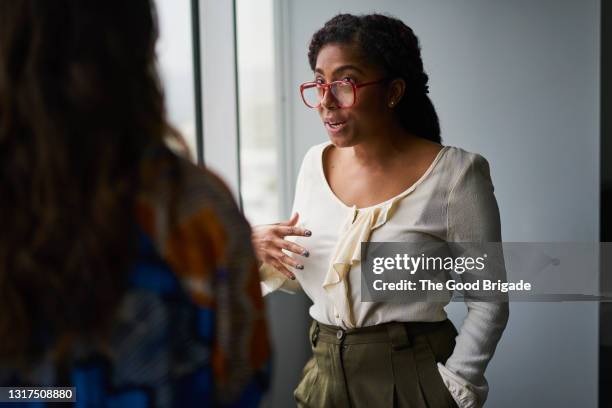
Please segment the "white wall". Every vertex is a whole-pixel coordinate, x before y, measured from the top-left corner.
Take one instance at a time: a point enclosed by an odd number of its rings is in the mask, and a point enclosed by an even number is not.
[[[504,241],[598,241],[599,159],[599,48],[600,5],[597,0],[500,0],[444,1],[406,0],[354,1],[324,0],[297,1],[277,0],[287,9],[285,27],[285,85],[291,91],[286,110],[290,114],[287,138],[291,139],[293,162],[290,179],[294,179],[302,157],[309,146],[325,140],[326,134],[315,113],[302,106],[297,90],[298,84],[312,78],[305,56],[310,36],[337,12],[386,12],[402,19],[420,37],[426,69],[430,76],[430,93],[440,117],[445,143],[481,153],[489,160],[501,212]],[[487,374],[491,387],[488,407],[596,407],[597,401],[598,317],[596,303],[512,303],[509,325]],[[462,305],[454,304],[447,308],[456,325],[460,324],[464,311]]]

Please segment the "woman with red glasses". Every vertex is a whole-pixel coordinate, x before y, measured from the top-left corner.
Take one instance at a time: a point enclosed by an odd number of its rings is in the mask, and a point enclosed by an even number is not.
[[[297,181],[292,219],[284,223],[256,227],[253,236],[261,267],[264,291],[303,289],[312,301],[310,338],[314,356],[305,367],[303,377],[294,394],[299,407],[482,407],[489,389],[484,374],[508,319],[508,303],[466,301],[468,314],[458,333],[445,314],[445,302],[406,301],[401,303],[361,302],[361,242],[501,242],[499,213],[486,159],[456,147],[442,146],[437,115],[428,94],[428,77],[423,68],[418,40],[410,28],[397,19],[377,14],[358,16],[342,14],[331,19],[311,39],[308,56],[315,79],[299,86],[304,103],[317,111],[331,140],[311,148],[304,158]]]

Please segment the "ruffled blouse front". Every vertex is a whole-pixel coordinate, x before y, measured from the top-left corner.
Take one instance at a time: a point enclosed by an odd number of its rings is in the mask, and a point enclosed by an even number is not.
[[[350,207],[346,205],[334,194],[326,180],[321,162],[318,180],[323,184],[323,189],[327,190],[328,199],[335,202],[342,210],[346,217],[338,234],[337,242],[333,250],[321,285],[328,297],[328,301],[334,304],[336,314],[346,328],[353,328],[358,326],[354,315],[353,304],[361,300],[352,298],[348,282],[348,276],[351,269],[361,261],[361,243],[368,242],[373,231],[383,226],[392,217],[399,203],[427,178],[444,154],[447,147],[443,147],[423,175],[410,187],[396,196],[379,204],[364,208]],[[282,287],[290,292],[300,288],[296,282],[291,281],[285,276],[269,265],[265,264],[261,267],[262,287],[265,294]]]
[[[375,206],[359,209],[355,206],[350,208],[347,219],[342,227],[339,240],[334,250],[330,265],[323,281],[322,286],[329,296],[329,300],[335,304],[336,309],[344,318],[347,328],[356,328],[356,323],[352,308],[353,300],[347,285],[347,277],[352,267],[361,262],[361,243],[368,242],[373,231],[383,226],[392,216],[399,202],[411,192],[419,182],[390,200]],[[427,175],[432,168],[431,166],[421,179]]]

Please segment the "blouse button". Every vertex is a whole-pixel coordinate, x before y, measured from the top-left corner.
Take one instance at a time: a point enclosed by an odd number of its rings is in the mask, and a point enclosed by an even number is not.
[[[344,337],[344,331],[340,329],[340,330],[337,331],[337,339],[340,340]]]

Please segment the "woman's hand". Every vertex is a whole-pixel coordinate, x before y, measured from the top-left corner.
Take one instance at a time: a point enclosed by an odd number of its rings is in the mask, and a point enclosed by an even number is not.
[[[311,232],[303,228],[296,227],[300,215],[296,212],[288,221],[275,224],[257,226],[253,227],[252,234],[252,239],[257,258],[261,261],[271,265],[290,279],[295,279],[295,275],[287,268],[287,265],[299,269],[304,269],[304,266],[291,256],[284,253],[283,249],[295,254],[308,257],[309,253],[305,248],[284,239],[287,236],[303,236],[307,237],[311,236]]]

